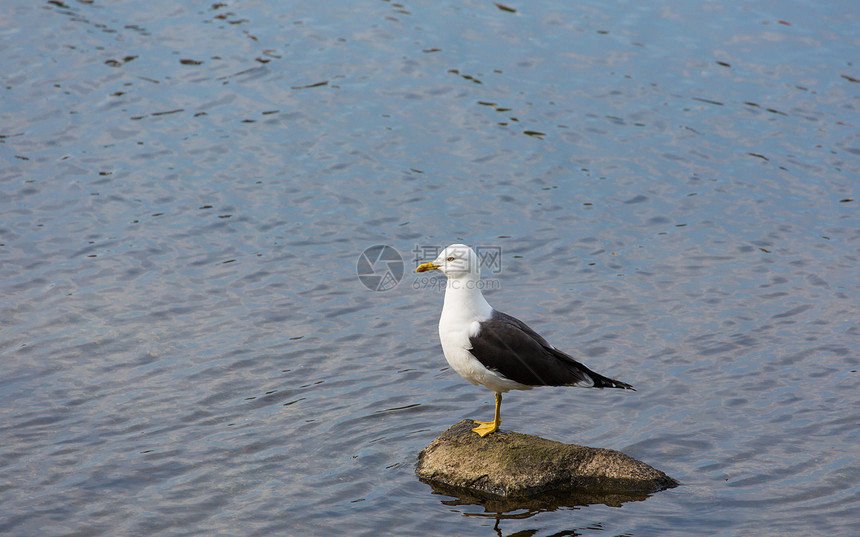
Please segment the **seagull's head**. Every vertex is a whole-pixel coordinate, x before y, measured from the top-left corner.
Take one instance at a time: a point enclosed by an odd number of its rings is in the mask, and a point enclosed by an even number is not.
[[[449,278],[456,279],[471,276],[475,278],[480,278],[480,270],[477,255],[469,246],[461,244],[455,244],[445,248],[434,261],[422,264],[417,267],[416,272],[425,272],[433,270],[438,270]]]

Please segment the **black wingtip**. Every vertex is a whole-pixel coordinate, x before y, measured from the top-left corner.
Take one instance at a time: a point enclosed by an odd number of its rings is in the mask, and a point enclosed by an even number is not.
[[[632,385],[616,380],[604,377],[595,379],[595,387],[600,388],[610,388],[625,389],[629,390],[636,391]]]

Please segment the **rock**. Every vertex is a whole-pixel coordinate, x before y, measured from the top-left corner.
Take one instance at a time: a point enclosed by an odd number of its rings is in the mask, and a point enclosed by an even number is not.
[[[483,438],[470,430],[474,427],[472,420],[463,420],[444,432],[418,454],[417,476],[433,485],[465,490],[490,498],[524,498],[547,493],[568,492],[596,500],[584,502],[616,504],[628,500],[644,499],[651,493],[677,486],[678,482],[664,473],[638,460],[618,451],[567,444],[521,433],[498,431]],[[612,498],[608,502],[600,498]]]

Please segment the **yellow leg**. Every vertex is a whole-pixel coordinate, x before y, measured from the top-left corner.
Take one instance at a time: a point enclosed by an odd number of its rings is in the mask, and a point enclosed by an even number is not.
[[[483,437],[498,430],[501,423],[500,410],[502,398],[502,394],[498,392],[495,395],[495,415],[494,420],[490,422],[475,421],[473,422],[479,426],[471,430]]]

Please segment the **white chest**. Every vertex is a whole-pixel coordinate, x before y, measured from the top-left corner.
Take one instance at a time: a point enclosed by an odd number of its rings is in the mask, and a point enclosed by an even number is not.
[[[482,385],[495,392],[503,393],[513,389],[531,389],[529,387],[510,380],[491,370],[486,367],[470,353],[472,346],[469,339],[479,333],[480,325],[478,321],[473,321],[469,323],[446,323],[443,316],[439,326],[440,339],[446,360],[452,368],[461,376],[474,385]]]

